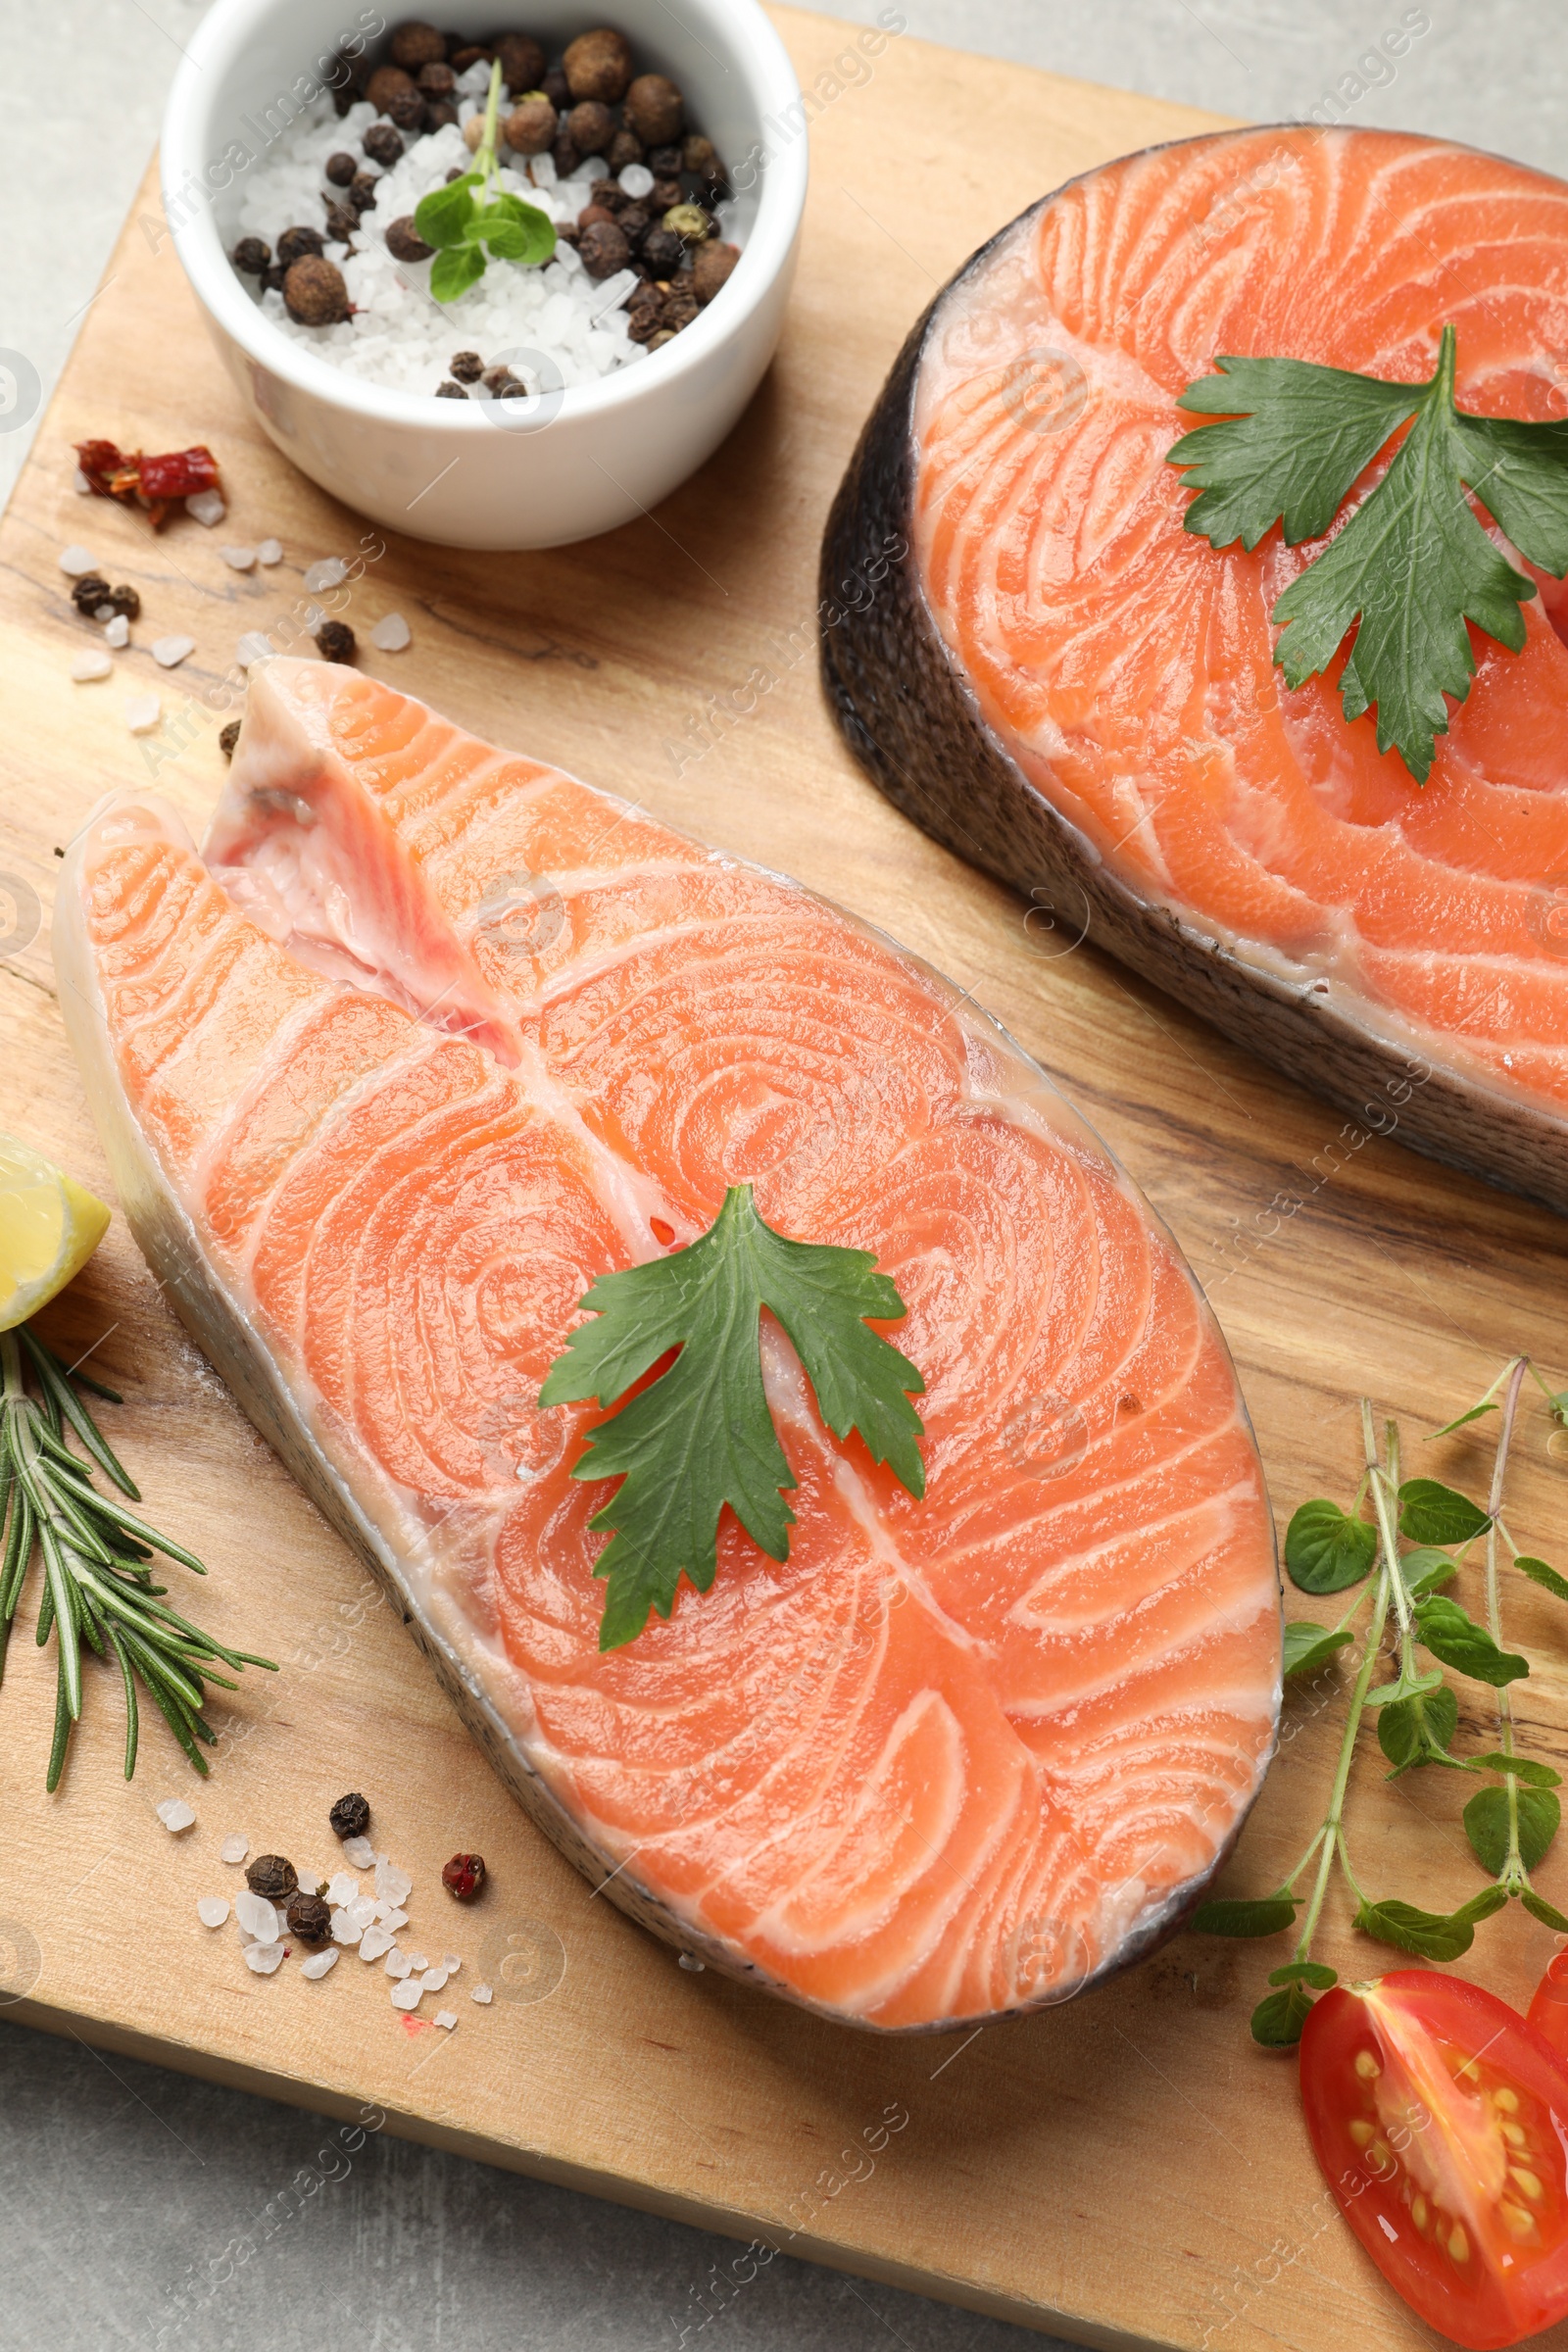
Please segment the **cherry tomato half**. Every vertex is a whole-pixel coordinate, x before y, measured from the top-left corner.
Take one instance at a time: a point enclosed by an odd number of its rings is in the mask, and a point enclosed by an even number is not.
[[[1560,2058],[1568,2061],[1568,1950],[1557,1954],[1548,1965],[1531,2002],[1527,2023],[1545,2039]]]
[[[1536,2031],[1494,1995],[1457,1979],[1418,1969],[1392,1973],[1378,1983],[1335,1988],[1314,2005],[1300,2038],[1300,2078],[1307,2125],[1318,2159],[1357,2237],[1387,2278],[1428,2325],[1474,2352],[1497,2352],[1568,2314],[1568,2069]]]

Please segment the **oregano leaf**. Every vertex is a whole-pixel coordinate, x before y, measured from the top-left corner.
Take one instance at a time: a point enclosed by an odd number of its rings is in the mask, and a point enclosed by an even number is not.
[[[1258,1938],[1283,1932],[1294,1925],[1298,1899],[1284,1892],[1262,1898],[1217,1898],[1200,1906],[1187,1924],[1195,1932],[1241,1938]]]
[[[1298,1506],[1288,1525],[1284,1548],[1285,1563],[1294,1583],[1300,1589],[1318,1595],[1340,1591],[1365,1579],[1377,1557],[1377,1531],[1369,1524],[1349,1516],[1329,1499],[1315,1498]]]
[[[1468,1543],[1487,1530],[1491,1518],[1462,1494],[1434,1479],[1419,1479],[1405,1482],[1399,1489],[1400,1530],[1412,1543],[1424,1545],[1446,1545]]]
[[[1250,2030],[1253,2040],[1263,2047],[1282,2048],[1295,2046],[1299,2040],[1304,2024],[1312,2006],[1310,1995],[1298,1983],[1265,1997],[1252,2012]]]

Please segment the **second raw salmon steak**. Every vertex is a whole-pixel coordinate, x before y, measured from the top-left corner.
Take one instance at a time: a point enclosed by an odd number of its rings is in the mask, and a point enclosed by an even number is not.
[[[502,754],[351,670],[278,660],[253,675],[239,752],[202,857],[156,800],[121,797],[97,810],[70,852],[54,928],[68,1021],[132,1229],[202,1346],[318,1503],[391,1584],[475,1734],[543,1827],[625,1910],[705,1960],[840,2019],[883,2029],[937,2029],[1064,1998],[1145,1949],[1181,1917],[1232,1843],[1272,1751],[1280,1691],[1280,1616],[1270,1511],[1226,1348],[1184,1262],[1126,1176],[1010,1040],[919,962],[805,890],[696,844],[554,769]],[[796,1239],[870,1250],[907,1307],[890,1334],[924,1375],[924,1499],[829,1428],[780,1328],[761,1326],[766,1396],[796,1482],[788,1561],[769,1559],[725,1513],[715,1580],[620,1649],[599,1649],[602,1483],[571,1478],[600,1407],[538,1401],[594,1280],[690,1244],[744,1182],[769,1224]]]

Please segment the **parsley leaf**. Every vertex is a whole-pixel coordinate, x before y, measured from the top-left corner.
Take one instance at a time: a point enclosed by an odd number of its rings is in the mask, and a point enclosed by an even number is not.
[[[1290,359],[1218,357],[1219,374],[1188,385],[1179,406],[1222,420],[1188,432],[1167,453],[1198,490],[1184,524],[1218,548],[1239,540],[1250,551],[1278,520],[1289,545],[1325,534],[1357,478],[1401,425],[1411,425],[1383,476],[1330,542],[1279,598],[1270,616],[1282,631],[1274,655],[1292,690],[1327,668],[1353,625],[1357,630],[1339,682],[1345,715],[1351,721],[1375,707],[1378,749],[1396,748],[1415,780],[1425,783],[1452,700],[1464,701],[1476,664],[1466,620],[1516,653],[1526,642],[1520,606],[1536,594],[1534,583],[1507,562],[1476,515],[1465,490],[1472,490],[1523,555],[1557,577],[1568,573],[1568,425],[1471,416],[1454,406],[1456,336],[1444,327],[1436,371],[1426,383],[1398,384]]]
[[[900,1319],[906,1311],[892,1278],[877,1273],[871,1252],[790,1240],[767,1226],[756,1210],[750,1185],[731,1187],[713,1227],[688,1247],[655,1261],[598,1278],[581,1302],[596,1318],[576,1329],[543,1384],[542,1407],[591,1397],[610,1405],[676,1348],[673,1362],[591,1436],[573,1477],[622,1481],[590,1526],[615,1531],[594,1569],[609,1585],[599,1647],[618,1647],[641,1633],[652,1609],[668,1618],[683,1570],[700,1592],[714,1581],[718,1518],[725,1504],[769,1558],[785,1560],[794,1518],[781,1494],[796,1483],[772,1423],[762,1379],[759,1316],[765,1306],[780,1322],[809,1377],[822,1418],[840,1439],[857,1428],[876,1460],[887,1463],[911,1495],[923,1495],[922,1424],[909,1398],[925,1389],[919,1370],[868,1325],[865,1318]]]

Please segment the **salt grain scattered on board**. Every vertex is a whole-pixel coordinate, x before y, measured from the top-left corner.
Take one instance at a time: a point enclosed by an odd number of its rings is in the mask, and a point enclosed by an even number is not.
[[[412,1891],[413,1878],[383,1856],[375,1861],[374,1884],[376,1897],[383,1904],[401,1905]]]
[[[363,1961],[371,1962],[380,1958],[394,1947],[394,1937],[390,1931],[381,1926],[370,1926],[364,1931],[358,1949]]]
[[[220,1848],[220,1859],[226,1864],[238,1864],[244,1862],[249,1850],[249,1841],[246,1835],[235,1833],[225,1837]]]
[[[258,551],[253,547],[233,545],[223,545],[220,551],[223,561],[229,567],[242,572],[252,569],[258,562]]]
[[[321,1884],[320,1875],[313,1871],[302,1869],[297,1871],[298,1888],[301,1893],[314,1896],[318,1892]]]
[[[421,1973],[430,1967],[428,1956],[418,1953],[408,1953],[410,1968],[416,1973]]]
[[[71,577],[81,577],[96,570],[96,560],[81,546],[73,544],[62,551],[58,559],[59,567]]]
[[[93,486],[85,472],[78,466],[74,470],[73,486],[77,495],[86,496],[93,494]]]
[[[337,1949],[329,1947],[313,1955],[302,1963],[301,1973],[304,1977],[315,1981],[326,1976],[336,1964],[339,1957]]]
[[[409,1923],[409,1913],[397,1906],[383,1903],[377,1907],[377,1918],[380,1925],[395,1933]]]
[[[241,1929],[264,1944],[274,1942],[280,1935],[280,1924],[276,1910],[270,1901],[247,1889],[237,1894],[235,1901],[235,1915]]]
[[[304,574],[304,586],[311,594],[318,594],[340,585],[347,578],[347,565],[341,559],[322,559],[309,566]]]
[[[247,1967],[257,1975],[270,1975],[275,1972],[284,1957],[284,1946],[277,1942],[258,1942],[245,1947],[244,1956]]]
[[[203,1925],[210,1929],[221,1927],[229,1917],[230,1905],[226,1897],[217,1895],[200,1897],[197,1904],[198,1915]]]
[[[396,1981],[406,1980],[412,1973],[412,1962],[394,1945],[385,1960],[385,1974]]]
[[[376,622],[370,633],[372,643],[380,650],[394,652],[406,649],[411,642],[412,632],[406,619],[401,613],[390,612]]]
[[[116,613],[104,624],[104,634],[107,643],[116,650],[123,649],[129,643],[129,618],[122,613]]]
[[[437,1992],[445,1988],[448,1979],[448,1971],[443,1967],[430,1967],[424,1971],[421,1980],[423,1990]]]
[[[333,1939],[338,1944],[351,1946],[359,1944],[363,1932],[363,1927],[355,1921],[347,1909],[339,1909],[333,1912],[331,1922],[331,1932]]]
[[[156,695],[151,694],[127,698],[123,706],[123,715],[128,730],[135,735],[150,733],[159,725],[161,717],[161,699]]]
[[[493,1988],[487,1984],[476,1984],[471,1990],[470,1999],[475,2003],[482,2005],[490,2005],[493,1999]]]
[[[375,1849],[368,1838],[358,1835],[344,1840],[342,1849],[346,1860],[358,1869],[373,1869],[378,1861]]]
[[[436,2026],[450,2032],[455,2028],[458,2022],[456,2014],[448,2010],[441,2010],[436,2013],[433,2021]]]
[[[461,1957],[448,1953],[443,1955],[443,1964],[449,1975],[454,1975],[460,1971],[462,1964]]]
[[[177,1833],[191,1827],[196,1817],[192,1808],[183,1799],[172,1798],[161,1802],[156,1809],[158,1817],[168,1831]]]
[[[360,1895],[344,1907],[349,1922],[363,1933],[370,1927],[375,1918],[376,1905],[372,1897]]]
[[[357,1898],[360,1892],[360,1884],[358,1879],[348,1872],[336,1872],[329,1881],[325,1892],[325,1898],[330,1905],[342,1906]]]
[[[113,673],[114,664],[109,653],[96,649],[80,652],[72,659],[71,675],[74,682],[90,682],[103,679]]]
[[[273,536],[260,541],[256,551],[257,562],[264,567],[275,566],[281,562],[283,553],[280,541]]]
[[[220,493],[214,488],[189,497],[185,501],[186,512],[198,522],[208,527],[213,527],[223,519],[227,512],[225,503]]]
[[[393,2007],[408,2012],[416,2008],[423,1994],[423,1985],[412,1978],[395,1985],[391,1995]]]
[[[155,661],[162,667],[172,668],[185,660],[195,649],[195,640],[189,636],[170,635],[154,641],[150,650]]]

